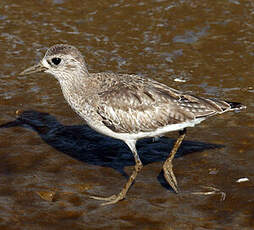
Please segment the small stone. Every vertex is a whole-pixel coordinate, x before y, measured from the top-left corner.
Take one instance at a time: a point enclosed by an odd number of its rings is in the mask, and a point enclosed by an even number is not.
[[[245,177],[244,178],[240,178],[237,180],[235,181],[238,183],[240,183],[249,181],[249,179]]]
[[[51,191],[37,191],[36,194],[38,195],[44,200],[52,202],[56,193],[57,192]]]
[[[179,82],[186,82],[186,80],[184,79],[179,78],[175,78],[174,81]]]

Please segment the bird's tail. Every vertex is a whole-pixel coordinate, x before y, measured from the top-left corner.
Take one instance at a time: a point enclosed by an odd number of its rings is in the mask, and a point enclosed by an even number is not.
[[[243,109],[246,109],[246,106],[242,104],[237,102],[234,102],[224,101],[230,105],[230,109],[228,110],[235,111]]]

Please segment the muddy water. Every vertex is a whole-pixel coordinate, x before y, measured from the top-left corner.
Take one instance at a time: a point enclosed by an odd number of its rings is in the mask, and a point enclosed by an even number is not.
[[[184,1],[133,1],[113,0],[95,1],[49,0],[32,1],[2,0],[0,4],[0,114],[0,123],[5,125],[0,128],[0,229],[166,229],[254,229],[254,175],[253,171],[254,159],[254,114],[253,64],[254,58],[254,5],[252,0],[241,1],[237,0],[209,1],[188,0]],[[153,78],[173,87],[202,96],[223,98],[244,103],[249,108],[239,113],[230,113],[209,120],[194,128],[188,130],[188,135],[174,162],[174,167],[181,193],[176,196],[166,184],[161,173],[161,166],[172,146],[176,133],[172,133],[158,141],[144,140],[138,144],[138,149],[145,166],[124,201],[112,206],[101,207],[100,202],[89,199],[89,195],[99,194],[107,196],[118,192],[133,168],[134,163],[128,150],[122,143],[97,134],[84,125],[83,121],[74,114],[65,102],[56,81],[52,77],[42,74],[19,78],[18,73],[27,67],[37,62],[43,55],[47,48],[56,43],[67,43],[77,46],[85,56],[91,72],[108,71],[127,73],[136,73]],[[246,178],[250,181],[238,183],[239,178]]]

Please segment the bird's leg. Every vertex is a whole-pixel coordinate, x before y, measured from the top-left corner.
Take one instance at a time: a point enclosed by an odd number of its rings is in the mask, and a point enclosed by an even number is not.
[[[175,143],[171,152],[169,156],[165,162],[164,162],[163,166],[164,176],[167,181],[169,184],[177,194],[179,190],[178,189],[177,181],[173,171],[173,166],[172,161],[183,140],[185,136],[186,132],[186,129],[182,129],[184,130],[179,131],[179,136]]]
[[[121,200],[124,199],[128,191],[135,179],[137,175],[141,170],[143,166],[141,161],[138,155],[136,148],[136,141],[126,141],[127,146],[128,145],[132,152],[134,156],[135,162],[135,166],[133,171],[127,182],[119,194],[113,195],[109,197],[105,197],[89,196],[94,199],[108,201],[106,202],[101,204],[104,205],[112,204],[116,203]]]

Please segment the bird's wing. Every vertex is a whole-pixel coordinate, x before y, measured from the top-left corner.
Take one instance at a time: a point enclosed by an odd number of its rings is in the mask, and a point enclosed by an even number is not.
[[[222,111],[221,107],[211,100],[195,97],[191,95],[182,93],[176,90],[170,88],[165,85],[155,81],[136,77],[135,79],[131,78],[129,82],[127,81],[119,82],[112,86],[109,89],[99,93],[99,100],[97,112],[101,117],[103,122],[107,127],[116,132],[127,132],[132,133],[153,131],[158,128],[171,124],[175,124],[193,120],[196,118],[209,116]]]

